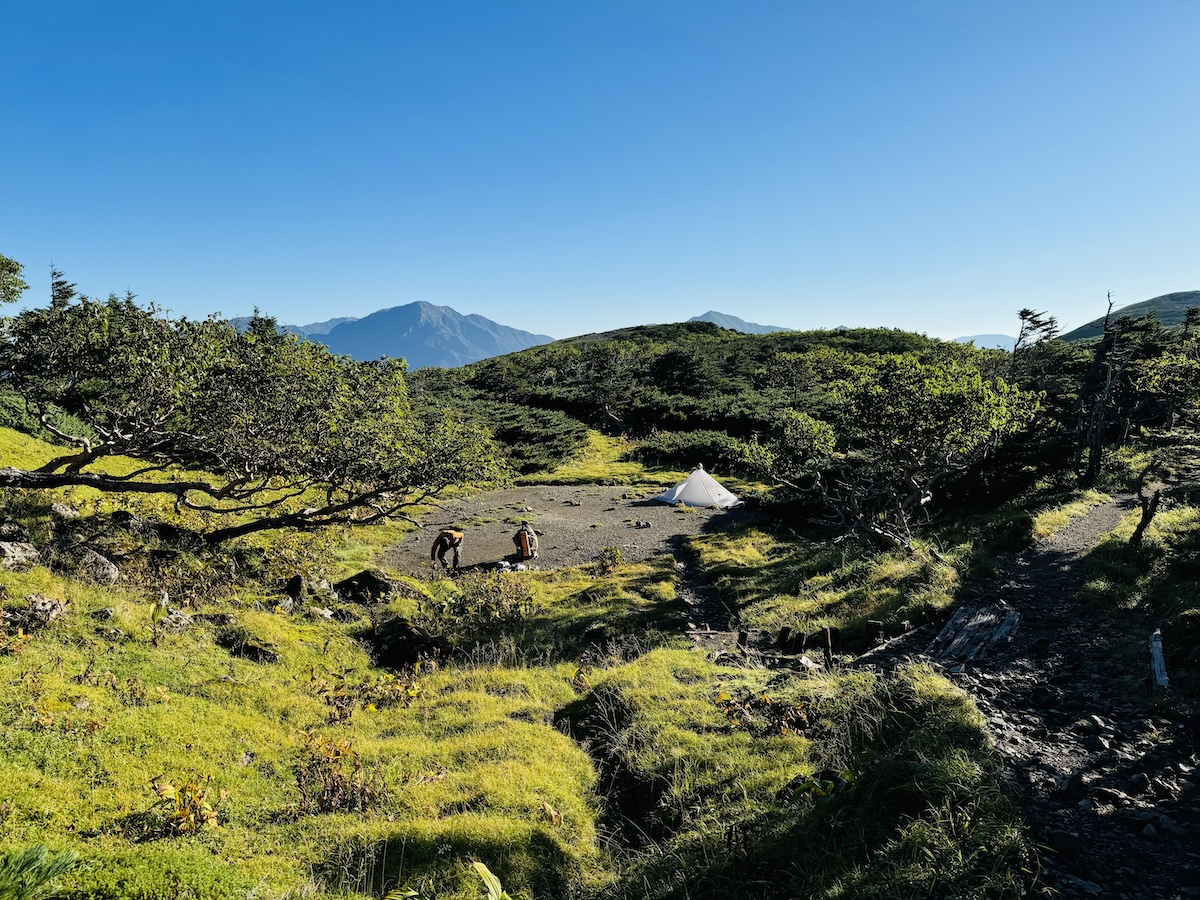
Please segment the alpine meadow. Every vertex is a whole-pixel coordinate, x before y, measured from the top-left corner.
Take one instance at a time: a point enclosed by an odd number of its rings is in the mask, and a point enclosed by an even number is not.
[[[49,302],[0,321],[0,898],[343,900],[841,898],[1104,896],[1196,897],[1200,867],[1186,834],[1197,825],[1195,752],[1200,676],[1200,308],[1171,323],[1109,311],[1096,335],[1064,341],[1051,311],[1013,310],[1014,350],[987,350],[890,328],[741,333],[704,321],[638,326],[556,341],[458,367],[409,369],[402,359],[352,360],[261,315],[237,326],[218,316],[192,321],[125,297],[90,298],[55,270]],[[701,466],[742,502],[727,509],[654,501]],[[28,293],[22,264],[0,256],[0,299],[12,304]],[[453,561],[427,552],[439,532],[461,535]]]

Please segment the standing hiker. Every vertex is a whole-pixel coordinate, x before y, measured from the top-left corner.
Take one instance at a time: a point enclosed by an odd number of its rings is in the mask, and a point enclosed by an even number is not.
[[[454,571],[458,571],[461,560],[461,548],[464,537],[464,533],[450,529],[446,529],[439,532],[431,548],[430,559],[439,561],[444,568],[450,568]],[[452,565],[446,563],[445,556],[452,549]]]

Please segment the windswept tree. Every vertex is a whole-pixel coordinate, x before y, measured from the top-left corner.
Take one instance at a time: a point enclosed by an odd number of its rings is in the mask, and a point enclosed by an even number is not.
[[[934,500],[940,483],[980,462],[1001,440],[1029,423],[1037,409],[1037,397],[998,380],[985,379],[979,369],[960,359],[923,363],[910,354],[886,356],[861,364],[835,388],[837,417],[832,426],[799,412],[786,411],[773,438],[749,445],[748,460],[757,471],[782,484],[821,496],[829,522],[845,534],[860,534],[883,546],[911,546],[911,527]]]
[[[0,303],[8,303],[17,301],[29,285],[22,279],[23,269],[21,263],[0,254]]]
[[[69,449],[36,470],[0,469],[0,487],[23,488],[86,486],[103,491],[171,495],[177,507],[207,514],[203,519],[217,524],[203,535],[211,543],[267,529],[370,522],[397,515],[454,485],[495,479],[503,474],[488,434],[443,413],[417,412],[408,399],[403,361],[358,362],[333,355],[320,345],[277,333],[272,320],[257,316],[243,334],[223,320],[174,319],[136,304],[132,295],[102,301],[56,293],[49,308],[26,311],[0,322],[0,382],[21,397],[46,433]],[[142,462],[134,471],[119,475],[104,460],[118,454]],[[87,427],[64,430],[60,411],[75,417]]]
[[[847,466],[831,474],[827,489],[830,504],[844,527],[862,532],[883,544],[909,546],[911,523],[935,500],[940,484],[980,463],[1006,437],[1026,426],[1039,408],[1037,398],[998,379],[986,380],[978,368],[960,360],[925,364],[907,355],[884,356],[877,364],[864,368],[841,386],[839,426],[845,441]]]

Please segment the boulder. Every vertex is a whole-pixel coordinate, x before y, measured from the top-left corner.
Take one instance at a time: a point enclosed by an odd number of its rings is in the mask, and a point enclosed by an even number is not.
[[[66,607],[63,601],[37,594],[30,594],[26,599],[26,608],[5,611],[4,616],[11,624],[27,631],[33,631],[47,625],[55,619],[65,614]]]
[[[398,591],[398,585],[380,572],[373,570],[365,570],[333,585],[339,596],[348,602],[371,604],[395,595]]]
[[[242,627],[232,626],[221,630],[216,637],[217,645],[227,649],[232,655],[258,663],[273,663],[278,661],[280,657],[277,649],[267,642],[253,636]]]
[[[162,630],[175,633],[181,632],[192,626],[194,623],[193,617],[179,609],[168,611],[159,622],[159,626]]]
[[[393,617],[384,621],[364,636],[370,641],[378,664],[386,668],[401,669],[413,666],[422,659],[441,656],[449,652],[449,645],[445,638],[433,636],[401,617]]]
[[[90,548],[84,548],[75,556],[74,565],[76,574],[91,581],[104,585],[113,585],[121,575],[118,567],[104,556]]]
[[[81,514],[79,510],[59,501],[55,501],[50,504],[49,511],[54,518],[61,521],[67,521],[80,518]]]
[[[11,521],[0,522],[0,540],[22,542],[28,542],[30,538],[28,529],[19,523]]]
[[[296,574],[284,583],[283,591],[286,596],[297,602],[319,600],[328,602],[336,597],[334,587],[329,581]]]
[[[39,551],[30,543],[19,541],[0,541],[0,566],[7,569],[23,568],[37,564],[40,560]]]

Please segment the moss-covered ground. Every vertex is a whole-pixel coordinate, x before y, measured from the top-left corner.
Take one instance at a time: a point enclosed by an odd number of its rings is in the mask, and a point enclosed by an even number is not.
[[[969,699],[928,668],[909,668],[890,678],[843,670],[811,678],[720,666],[681,639],[683,616],[672,559],[415,584],[384,606],[282,604],[281,580],[293,574],[338,579],[370,565],[402,529],[398,527],[265,536],[235,552],[149,554],[129,537],[109,540],[125,574],[107,588],[39,567],[0,573],[5,611],[20,611],[33,593],[62,602],[65,613],[37,630],[5,627],[0,638],[0,855],[38,844],[78,853],[83,862],[59,881],[71,898],[363,898],[410,890],[427,900],[481,896],[475,861],[486,863],[515,898],[1017,896],[1028,884],[1027,851],[982,721]],[[970,543],[909,556],[843,550],[750,528],[694,539],[705,573],[738,604],[751,627],[897,622],[952,603]],[[370,654],[372,629],[401,616],[445,641],[439,660],[387,671]],[[5,497],[6,517],[29,525],[35,544],[48,541],[55,527],[48,503],[61,498],[100,520],[116,503],[81,491]],[[30,465],[54,451],[7,430],[0,433],[6,460]],[[163,618],[162,590],[193,622],[179,629]],[[169,519],[168,505],[143,502],[137,515]]]

